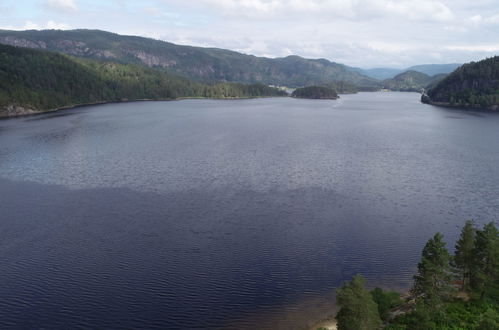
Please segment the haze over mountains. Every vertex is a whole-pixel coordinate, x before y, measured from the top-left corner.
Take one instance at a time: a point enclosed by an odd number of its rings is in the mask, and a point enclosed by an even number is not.
[[[392,78],[401,73],[409,71],[415,71],[423,73],[427,75],[432,76],[439,74],[447,74],[452,72],[460,66],[462,65],[458,63],[453,63],[449,64],[429,64],[417,65],[409,67],[404,69],[388,68],[380,68],[364,69],[358,68],[358,72],[372,78],[378,79],[382,80]]]
[[[380,80],[392,77],[405,71],[397,69],[363,69],[351,67],[324,59],[307,59],[297,56],[278,58],[257,57],[223,49],[195,47],[178,45],[163,41],[135,36],[125,36],[98,30],[38,30],[16,31],[0,30],[0,43],[16,46],[57,51],[79,57],[101,59],[128,64],[140,64],[165,71],[197,81],[210,82],[222,81],[248,83],[257,83],[293,87],[300,87],[310,85],[323,85],[341,81],[351,83],[363,90],[370,90],[384,87]],[[448,64],[446,65],[424,65],[412,67],[413,70],[432,75],[450,72],[460,64]]]

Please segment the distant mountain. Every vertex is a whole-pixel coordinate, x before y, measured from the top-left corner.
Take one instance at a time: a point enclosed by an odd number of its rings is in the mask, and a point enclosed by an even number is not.
[[[430,64],[418,65],[410,67],[403,71],[407,71],[411,70],[427,74],[427,75],[432,76],[439,74],[447,74],[452,72],[462,65],[463,64],[454,63],[450,63],[452,64]]]
[[[404,70],[393,68],[378,68],[366,69],[356,68],[357,71],[362,74],[375,79],[382,80],[392,78],[398,74],[404,72]]]
[[[449,106],[475,108],[480,108],[494,110],[499,110],[499,56],[495,56],[478,62],[473,62],[463,65],[427,91],[422,97],[422,102],[438,105]]]
[[[383,80],[383,88],[388,89],[394,91],[414,91],[418,92],[425,88],[429,85],[434,83],[444,78],[447,74],[441,74],[433,76],[430,76],[426,74],[412,70],[396,75],[394,78]]]
[[[245,85],[234,83],[222,83],[214,85],[207,85],[191,81],[142,66],[89,59],[80,59],[54,52],[0,45],[0,117],[8,117],[26,114],[30,114],[83,104],[145,99],[173,99],[181,97],[212,97],[216,98],[237,97],[272,96],[285,96],[285,92],[261,84]]]
[[[187,78],[205,82],[221,81],[251,83],[258,83],[294,87],[300,87],[310,85],[323,85],[338,81],[343,81],[363,87],[372,88],[377,86],[377,81],[362,74],[347,66],[324,59],[307,59],[295,56],[274,59],[243,54],[232,51],[214,48],[206,48],[176,45],[172,43],[147,38],[132,36],[125,36],[97,30],[77,30],[63,31],[59,30],[27,31],[14,31],[0,30],[0,43],[16,46],[50,50],[57,51],[79,57],[110,60],[116,62],[128,64],[139,64],[176,74]]]
[[[414,66],[404,69],[386,68],[382,68],[364,69],[356,68],[357,72],[358,72],[369,77],[381,80],[392,78],[401,73],[409,71],[415,71],[426,74],[432,76],[439,74],[446,74],[450,73],[460,66],[461,64],[454,63],[452,64],[430,64],[418,65]]]

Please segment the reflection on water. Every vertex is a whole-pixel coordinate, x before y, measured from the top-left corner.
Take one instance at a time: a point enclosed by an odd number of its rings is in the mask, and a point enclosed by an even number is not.
[[[365,274],[372,285],[403,289],[408,288],[423,244],[436,230],[444,233],[450,242],[454,240],[465,219],[472,217],[480,224],[494,219],[498,212],[499,156],[492,142],[497,140],[498,115],[482,113],[478,116],[419,104],[417,93],[364,93],[344,96],[340,101],[315,101],[288,99],[270,99],[235,101],[190,100],[178,102],[144,102],[90,107],[37,117],[0,121],[0,195],[3,201],[0,216],[0,322],[6,327],[93,328],[256,328],[300,328],[330,313],[334,288],[357,272]]]

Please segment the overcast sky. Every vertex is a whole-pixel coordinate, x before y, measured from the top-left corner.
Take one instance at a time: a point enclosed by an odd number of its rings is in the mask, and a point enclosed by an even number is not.
[[[337,62],[365,68],[380,67],[405,67],[417,64],[467,62],[499,54],[499,0],[261,0],[146,0],[142,1],[120,0],[0,0],[0,29],[70,29],[79,28],[100,29],[118,33],[151,37],[181,44],[226,48],[258,56],[281,57],[293,54],[311,58],[324,58]]]

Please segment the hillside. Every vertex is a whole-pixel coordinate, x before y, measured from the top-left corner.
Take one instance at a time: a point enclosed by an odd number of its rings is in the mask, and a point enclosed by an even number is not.
[[[429,76],[423,73],[415,71],[408,71],[397,75],[391,79],[387,79],[383,81],[383,88],[388,89],[394,91],[411,91],[418,92],[425,88],[429,85],[434,83],[442,79],[447,75],[441,74],[433,76]]]
[[[449,64],[427,64],[412,66],[404,69],[386,68],[381,68],[363,69],[357,68],[358,72],[369,77],[381,80],[389,79],[394,77],[399,74],[403,73],[407,71],[416,71],[425,74],[429,76],[433,76],[441,74],[447,74],[452,72],[462,64],[454,63]]]
[[[273,59],[242,54],[237,52],[222,49],[185,46],[178,45],[154,39],[132,36],[125,36],[97,30],[72,30],[68,31],[54,30],[42,30],[14,31],[0,30],[0,43],[17,46],[57,51],[79,57],[110,60],[121,63],[130,64],[139,64],[163,70],[191,79],[205,82],[222,81],[248,83],[260,83],[283,86],[298,87],[315,84],[322,85],[337,81],[345,81],[363,87],[371,88],[377,85],[377,81],[357,72],[352,68],[323,59],[312,60],[294,56]]]
[[[427,64],[412,66],[403,71],[407,71],[411,70],[427,74],[427,75],[432,76],[439,74],[447,74],[452,72],[462,65],[463,64],[455,63],[452,63],[448,64]]]
[[[481,108],[495,110],[499,110],[499,56],[495,56],[478,62],[472,62],[462,66],[426,92],[422,97],[422,102],[439,105],[450,106],[474,108]]]
[[[237,97],[272,96],[285,95],[285,92],[261,84],[247,85],[232,83],[224,83],[213,85],[208,85],[195,82],[141,66],[85,59],[79,59],[58,53],[31,49],[0,45],[0,117],[28,114],[82,104],[144,99],[173,99],[181,97],[212,97],[216,98]]]

